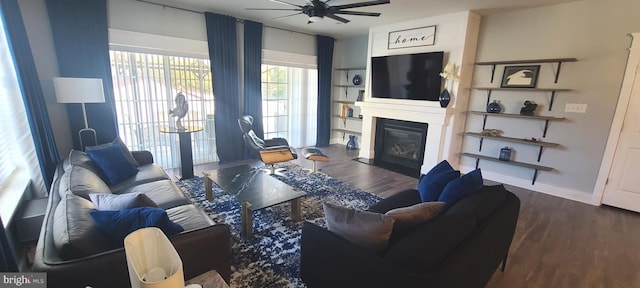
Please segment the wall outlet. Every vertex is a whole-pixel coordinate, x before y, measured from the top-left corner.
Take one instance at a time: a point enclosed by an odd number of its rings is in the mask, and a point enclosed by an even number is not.
[[[587,105],[587,104],[570,103],[566,103],[565,106],[565,112],[574,113],[586,113]]]

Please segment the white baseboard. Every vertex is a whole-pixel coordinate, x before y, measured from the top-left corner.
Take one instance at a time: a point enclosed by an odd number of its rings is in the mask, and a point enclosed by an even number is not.
[[[538,182],[534,185],[531,184],[531,179],[525,179],[517,178],[489,171],[482,170],[482,175],[484,179],[506,184],[542,193],[567,199],[592,205],[597,206],[599,205],[592,203],[592,194],[586,192],[563,188]],[[476,167],[466,166],[461,166],[459,170],[463,173],[467,173],[474,170]]]

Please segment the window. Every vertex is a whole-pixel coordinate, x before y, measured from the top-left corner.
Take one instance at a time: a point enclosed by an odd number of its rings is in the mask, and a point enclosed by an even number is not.
[[[316,138],[317,108],[317,69],[263,64],[262,69],[263,128],[266,139],[281,137],[287,139],[292,146],[299,147],[314,145]]]
[[[215,144],[214,113],[214,98],[212,86],[212,76],[210,70],[210,61],[206,59],[111,50],[110,53],[114,92],[120,137],[132,150],[148,150],[152,152],[157,163],[166,169],[179,167],[179,144],[177,134],[160,133],[160,127],[175,127],[175,119],[169,115],[169,110],[175,107],[174,98],[180,91],[184,94],[189,104],[189,112],[182,122],[185,127],[202,127],[204,131],[192,133],[192,147],[194,164],[198,164],[218,161]]]
[[[41,174],[33,140],[31,135],[22,97],[22,92],[19,85],[5,32],[4,21],[0,15],[0,102],[0,121],[3,125],[0,134],[0,216],[3,220],[5,225],[9,224],[13,214],[25,192],[31,186],[33,195],[39,197],[46,196],[46,190],[43,178]]]

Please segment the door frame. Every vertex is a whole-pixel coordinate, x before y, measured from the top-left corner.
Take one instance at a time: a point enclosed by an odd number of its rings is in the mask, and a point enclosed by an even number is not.
[[[640,32],[628,34],[632,39],[631,47],[629,49],[629,55],[617,105],[606,146],[597,178],[591,198],[591,203],[595,205],[601,205],[603,196],[607,185],[607,181],[611,172],[615,155],[621,135],[623,125],[627,110],[632,94],[632,90],[636,76],[636,72],[640,78],[638,71],[640,63]],[[635,88],[640,90],[640,87]]]

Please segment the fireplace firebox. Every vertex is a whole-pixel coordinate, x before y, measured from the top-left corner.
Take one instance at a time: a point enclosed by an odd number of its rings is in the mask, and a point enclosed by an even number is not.
[[[376,129],[373,164],[380,167],[409,176],[418,178],[420,175],[420,170],[423,162],[428,124],[422,123],[382,118],[376,118]]]

